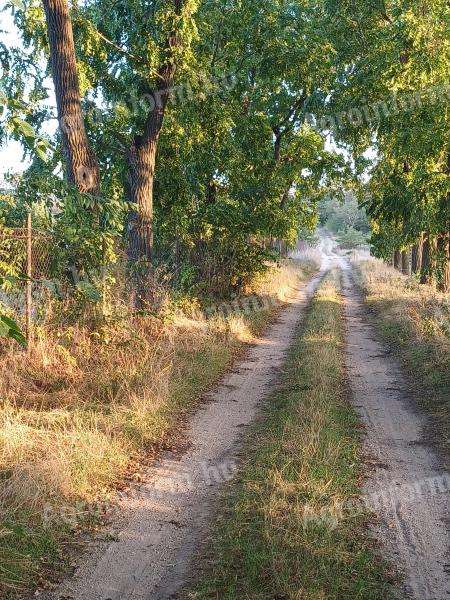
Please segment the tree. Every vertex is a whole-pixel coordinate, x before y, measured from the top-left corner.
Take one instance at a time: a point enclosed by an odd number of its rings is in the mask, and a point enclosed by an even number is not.
[[[173,0],[174,22],[173,27],[168,33],[163,60],[158,69],[157,73],[158,81],[156,89],[149,91],[152,104],[147,115],[144,125],[143,133],[135,136],[127,153],[130,176],[130,199],[138,207],[135,215],[130,221],[130,257],[135,261],[144,258],[151,260],[153,244],[153,191],[158,144],[170,91],[175,77],[177,65],[176,61],[177,51],[181,44],[180,33],[177,29],[176,22],[182,16],[183,0]]]
[[[375,250],[383,253],[388,245],[382,230],[395,232],[394,249],[401,250],[415,245],[422,236],[429,242],[422,247],[436,256],[434,263],[441,288],[446,289],[450,265],[447,259],[450,216],[449,211],[449,179],[448,164],[450,126],[445,107],[448,102],[448,74],[450,66],[450,50],[448,39],[450,19],[447,1],[433,0],[425,5],[404,0],[376,3],[337,2],[331,0],[326,3],[329,18],[324,25],[328,31],[328,37],[335,48],[339,76],[328,106],[329,122],[337,139],[351,148],[357,169],[361,172],[367,168],[367,161],[362,158],[366,150],[375,148],[377,156],[372,162],[371,177],[364,187],[363,194],[369,215],[377,228],[374,236]],[[427,264],[422,260],[422,271]]]
[[[135,261],[142,257],[169,271],[171,256],[177,255],[175,269],[182,268],[196,277],[199,284],[205,272],[221,271],[222,284],[233,289],[263,266],[268,256],[266,239],[276,239],[294,243],[301,227],[316,223],[318,200],[345,177],[344,159],[326,147],[325,136],[307,122],[307,115],[316,106],[322,106],[334,87],[334,73],[329,43],[315,24],[323,10],[321,2],[287,3],[283,0],[200,2],[196,0],[145,2],[141,0],[93,0],[69,5],[73,25],[80,96],[87,138],[100,166],[102,203],[128,197],[134,206],[129,218],[130,258]],[[39,0],[30,0],[25,11],[19,11],[16,20],[37,61],[48,51],[46,25]],[[175,254],[169,247],[176,244]]]
[[[67,0],[43,0],[47,25],[50,54],[51,70],[54,84],[58,115],[59,127],[61,134],[66,176],[69,182],[75,184],[79,191],[98,196],[100,191],[100,178],[99,165],[96,157],[88,142],[82,113],[73,35],[71,19]]]

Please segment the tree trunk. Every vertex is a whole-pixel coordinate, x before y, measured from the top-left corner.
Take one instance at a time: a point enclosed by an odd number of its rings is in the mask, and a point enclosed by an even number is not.
[[[150,262],[152,257],[153,245],[153,191],[158,142],[164,119],[165,111],[170,91],[176,72],[176,65],[174,61],[174,55],[181,42],[180,38],[176,31],[171,31],[166,41],[166,62],[158,68],[158,87],[150,93],[153,101],[146,119],[143,136],[135,136],[134,141],[128,152],[130,200],[136,205],[137,209],[129,218],[129,258],[133,263],[142,258]],[[184,0],[174,0],[174,9],[177,16],[181,15]]]
[[[450,234],[444,234],[439,241],[439,248],[442,253],[443,264],[442,267],[442,279],[439,283],[439,290],[446,293],[450,292]]]
[[[409,251],[402,251],[401,255],[402,271],[403,274],[408,275],[410,274],[410,268]]]
[[[48,32],[52,77],[54,83],[59,125],[61,133],[63,153],[65,161],[66,180],[76,185],[81,192],[98,196],[100,189],[99,167],[97,159],[89,144],[85,129],[81,106],[72,24],[67,0],[43,0]]]
[[[422,232],[417,243],[418,244],[413,247],[412,252],[412,273],[421,273],[422,260],[423,250],[424,236]]]
[[[141,259],[151,260],[153,245],[153,185],[158,135],[150,144],[142,144],[138,137],[129,150],[128,155],[130,200],[137,205],[137,210],[130,215],[128,223],[129,245],[129,258],[131,262],[136,262]]]
[[[274,159],[276,163],[280,162],[281,158],[281,147],[282,133],[279,127],[273,127],[273,132],[275,136],[274,147]]]
[[[450,293],[450,239],[446,246],[446,262],[444,266],[443,280],[442,282],[441,291],[446,293]]]
[[[217,186],[214,180],[210,179],[207,183],[206,196],[205,201],[207,205],[211,205],[215,204],[216,200],[217,190]]]
[[[435,253],[436,245],[435,241],[431,240],[428,238],[424,240],[423,246],[422,259],[421,271],[420,284],[428,284],[433,285],[435,278]]]
[[[394,253],[393,264],[396,269],[401,270],[401,251],[399,250],[395,250]]]
[[[447,230],[442,233],[441,240],[444,261],[443,268],[442,280],[440,283],[440,290],[447,293],[450,292],[450,226],[449,217],[450,197],[450,193],[449,191],[443,199],[442,204],[444,218],[447,223]],[[447,154],[447,160],[445,168],[445,172],[449,181],[450,176],[450,151]]]

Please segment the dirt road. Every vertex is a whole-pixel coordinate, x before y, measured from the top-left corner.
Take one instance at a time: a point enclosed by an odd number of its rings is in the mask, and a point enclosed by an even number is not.
[[[364,486],[364,496],[367,506],[378,516],[372,529],[386,555],[405,577],[399,597],[420,600],[444,600],[450,598],[449,521],[448,494],[450,476],[427,441],[426,431],[430,424],[416,406],[400,369],[377,337],[370,319],[352,279],[348,262],[334,254],[328,239],[322,243],[323,262],[321,271],[294,299],[233,372],[226,375],[200,411],[193,416],[187,435],[190,447],[181,457],[167,453],[147,473],[146,483],[124,499],[120,518],[112,526],[106,539],[94,542],[73,577],[69,578],[47,598],[69,600],[166,600],[176,597],[188,578],[192,556],[206,528],[221,483],[232,477],[242,429],[254,419],[259,405],[272,390],[299,321],[323,274],[332,266],[340,266],[344,272],[344,293],[347,340],[347,365],[353,401],[367,429],[366,448],[368,476]]]
[[[376,335],[360,296],[354,285],[348,263],[341,260],[340,264],[344,270],[344,291],[347,334],[347,365],[354,404],[367,428],[366,451],[369,462],[369,472],[364,491],[366,503],[379,517],[372,531],[382,545],[385,554],[404,576],[404,584],[399,597],[421,600],[444,600],[450,598],[450,522],[449,499],[450,475],[443,466],[438,456],[427,442],[432,425],[415,404],[407,383],[394,359]]]
[[[277,320],[248,352],[244,360],[230,373],[226,375],[200,411],[194,415],[187,436],[190,448],[181,457],[167,453],[147,474],[147,482],[131,497],[124,500],[121,520],[114,524],[108,534],[109,541],[98,541],[92,544],[87,557],[74,574],[47,598],[53,599],[96,600],[161,600],[173,597],[181,587],[188,572],[192,555],[206,526],[220,484],[232,476],[234,469],[234,456],[243,428],[254,419],[259,404],[270,392],[276,380],[277,370],[281,367],[304,308],[308,303],[328,265],[326,257],[322,269],[299,293],[282,312]]]

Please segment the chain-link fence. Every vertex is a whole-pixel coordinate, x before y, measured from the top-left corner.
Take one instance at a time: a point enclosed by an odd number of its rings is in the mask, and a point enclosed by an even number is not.
[[[50,276],[51,253],[52,239],[51,235],[33,228],[31,216],[29,214],[23,228],[12,228],[2,227],[0,234],[0,274],[2,278],[2,284],[0,288],[0,304],[6,312],[10,313],[26,330],[27,341],[30,341],[32,332],[32,322],[37,320],[42,316],[48,296],[48,291],[44,283]]]

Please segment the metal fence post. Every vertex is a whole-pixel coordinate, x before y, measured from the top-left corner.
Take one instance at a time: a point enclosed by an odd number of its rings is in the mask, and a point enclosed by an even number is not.
[[[26,277],[27,275],[26,284],[26,333],[27,347],[29,350],[32,340],[32,222],[31,211],[27,216],[26,239]]]

